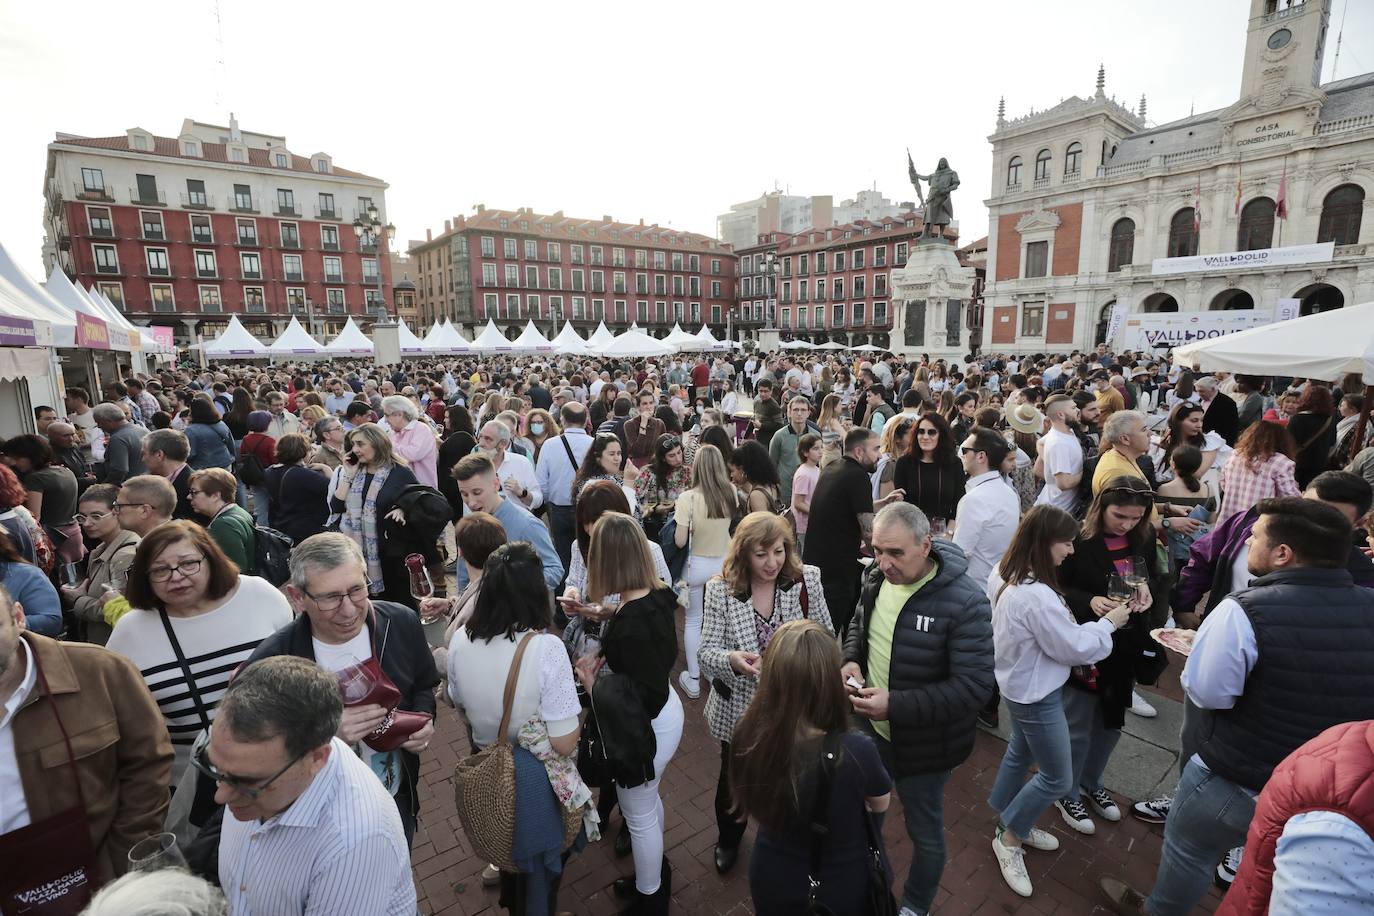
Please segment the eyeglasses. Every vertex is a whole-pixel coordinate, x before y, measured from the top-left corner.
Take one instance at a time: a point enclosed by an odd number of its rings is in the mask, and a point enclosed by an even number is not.
[[[191,752],[190,761],[195,769],[216,783],[227,786],[234,792],[254,801],[271,788],[272,784],[305,757],[308,751],[292,759],[287,765],[265,780],[246,778],[224,773],[213,766],[208,757],[209,731],[208,729],[197,738]]]
[[[188,487],[187,494],[188,497],[192,497],[204,495],[204,491],[201,491],[197,489],[189,488]]]
[[[917,435],[922,436],[939,436],[939,429],[919,428],[916,431]]]
[[[662,436],[659,442],[660,446],[670,451],[681,445],[681,438],[672,434]]]
[[[365,579],[364,584],[353,586],[345,592],[318,596],[313,595],[303,588],[299,590],[313,602],[322,612],[332,612],[338,610],[346,597],[352,605],[357,606],[367,599],[372,583],[370,579]]]
[[[98,522],[103,520],[113,514],[114,510],[110,512],[95,512],[88,514],[76,514],[72,517],[79,525],[88,522]]]
[[[961,446],[960,451],[961,455],[983,452],[984,450],[975,447]]]
[[[150,582],[164,582],[170,580],[175,572],[185,578],[190,578],[199,572],[204,562],[204,557],[195,559],[183,561],[181,563],[169,566],[158,566],[150,567],[147,573]]]
[[[127,503],[115,502],[111,508],[112,512],[119,513],[122,509],[130,507],[150,507],[150,504],[140,503]]]

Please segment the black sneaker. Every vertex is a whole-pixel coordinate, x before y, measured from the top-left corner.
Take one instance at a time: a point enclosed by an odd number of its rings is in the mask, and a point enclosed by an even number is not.
[[[1063,799],[1055,801],[1054,805],[1060,812],[1065,823],[1074,830],[1085,835],[1095,835],[1095,825],[1089,814],[1086,806],[1078,799],[1069,800]]]
[[[1172,796],[1162,796],[1151,800],[1140,802],[1133,805],[1131,810],[1134,817],[1147,823],[1156,824],[1163,824],[1167,819],[1173,800]]]
[[[1217,885],[1228,889],[1234,881],[1242,860],[1243,847],[1236,847],[1231,849],[1217,866],[1215,877]]]
[[[998,710],[982,710],[977,715],[977,723],[990,730],[996,731],[999,727],[1000,717]]]

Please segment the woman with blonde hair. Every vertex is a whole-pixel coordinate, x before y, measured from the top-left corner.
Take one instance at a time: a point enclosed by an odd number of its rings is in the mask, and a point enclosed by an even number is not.
[[[894,417],[885,425],[880,440],[880,454],[877,466],[872,475],[874,498],[879,499],[887,496],[895,487],[894,480],[897,460],[910,450],[912,434],[918,418],[912,415],[903,413]]]
[[[300,421],[299,432],[307,437],[311,438],[315,424],[329,415],[323,407],[313,404],[307,404],[300,411],[298,416]]]
[[[802,565],[789,522],[774,513],[753,512],[742,520],[729,547],[720,575],[708,581],[705,591],[705,620],[697,660],[713,686],[705,710],[710,735],[721,742],[721,767],[715,802],[718,836],[715,852],[716,870],[722,874],[732,869],[745,828],[732,809],[729,776],[730,744],[736,726],[753,699],[760,672],[759,661],[779,627],[794,620],[813,619],[833,635],[834,631],[817,567]]]
[[[675,533],[675,546],[689,550],[683,574],[689,592],[684,618],[684,644],[687,667],[679,677],[679,684],[690,699],[700,697],[697,651],[701,639],[705,586],[710,579],[720,573],[730,542],[730,526],[740,502],[727,470],[725,459],[714,445],[704,444],[698,448],[691,476],[692,486],[678,497],[674,505]]]
[[[828,394],[823,398],[817,421],[817,425],[821,432],[822,450],[820,464],[822,468],[841,457],[843,440],[847,431],[841,418],[842,408],[840,395]]]
[[[405,516],[394,504],[405,487],[418,482],[405,459],[394,453],[391,438],[377,424],[363,423],[350,430],[346,438],[345,462],[336,473],[331,493],[330,510],[340,514],[339,531],[358,543],[365,557],[372,596],[414,607],[415,599],[410,595],[408,574],[402,556],[382,556],[381,525],[386,518],[399,523]]]
[[[627,514],[607,511],[592,529],[588,561],[587,603],[578,605],[577,613],[603,622],[600,653],[586,655],[575,664],[576,674],[589,695],[597,685],[597,670],[603,665],[626,680],[652,728],[655,741],[651,759],[636,762],[636,767],[618,766],[615,778],[617,799],[630,834],[635,870],[634,878],[615,881],[615,894],[636,899],[629,913],[667,913],[671,887],[671,870],[664,852],[665,814],[658,787],[681,739],[684,720],[683,707],[669,680],[678,650],[674,620],[678,597],[658,576],[648,540],[637,522]],[[624,704],[594,705],[598,726],[604,729],[625,709]],[[618,606],[605,601],[611,596],[619,596]],[[628,721],[613,725],[621,730],[631,726]]]

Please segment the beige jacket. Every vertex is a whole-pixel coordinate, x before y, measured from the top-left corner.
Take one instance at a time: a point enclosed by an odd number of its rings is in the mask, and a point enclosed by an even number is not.
[[[87,622],[86,641],[99,645],[105,645],[113,629],[105,623],[103,609],[103,586],[116,581],[126,581],[140,538],[137,534],[122,529],[113,541],[99,545],[88,556],[88,572],[86,580],[75,590],[61,589],[62,605]]]

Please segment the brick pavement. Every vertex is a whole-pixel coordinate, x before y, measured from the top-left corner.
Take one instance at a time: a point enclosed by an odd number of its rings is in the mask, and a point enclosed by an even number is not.
[[[1159,858],[1163,829],[1126,817],[1117,825],[1098,820],[1098,834],[1087,838],[1068,829],[1052,809],[1038,822],[1059,837],[1062,847],[1054,853],[1027,852],[1026,863],[1036,891],[1028,901],[1012,893],[1001,880],[990,845],[993,820],[985,801],[1006,744],[996,737],[980,731],[972,757],[956,771],[946,790],[947,864],[933,911],[938,916],[1009,914],[1084,916],[1109,911],[1099,903],[1097,880],[1106,873],[1123,875],[1141,889],[1150,886]],[[712,862],[715,831],[713,801],[720,747],[706,732],[703,698],[683,701],[688,713],[682,743],[663,780],[667,825],[665,845],[673,867],[673,913],[720,916],[752,913],[747,876],[754,828],[750,829],[733,873],[717,876]],[[455,711],[440,703],[436,737],[422,763],[421,822],[413,847],[413,866],[422,913],[431,916],[470,916],[499,913],[496,888],[484,888],[479,877],[485,863],[474,857],[456,815],[449,776],[456,761],[469,752],[465,731]],[[609,838],[619,829],[619,813],[613,815],[607,838],[569,860],[559,900],[560,909],[584,916],[617,913],[619,904],[608,888],[614,878],[632,873],[631,859],[614,859]],[[912,850],[902,824],[899,802],[895,796],[883,829],[900,888]],[[1178,678],[1181,659],[1176,657],[1158,692],[1181,700]],[[1221,898],[1215,888],[1199,909],[1211,913]]]

